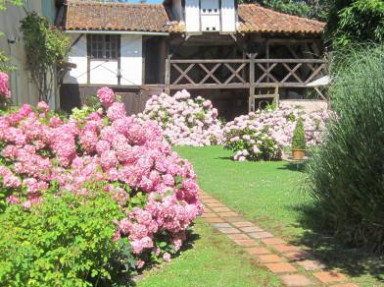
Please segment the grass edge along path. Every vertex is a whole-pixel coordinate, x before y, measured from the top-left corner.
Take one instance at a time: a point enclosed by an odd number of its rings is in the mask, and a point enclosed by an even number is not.
[[[323,286],[346,287],[359,287],[353,283],[348,283],[348,278],[343,274],[330,270],[326,270],[326,266],[320,262],[312,258],[309,252],[300,250],[299,246],[290,245],[281,239],[273,236],[270,232],[266,231],[246,220],[237,213],[233,211],[211,196],[202,192],[201,197],[205,207],[205,212],[203,216],[214,227],[220,232],[226,235],[238,245],[243,247],[250,255],[254,256],[258,263],[266,267],[272,272],[278,275],[281,281],[287,286]]]
[[[140,287],[208,287],[243,287],[266,286],[275,287],[282,286],[277,276],[264,268],[251,263],[251,256],[236,246],[223,234],[216,231],[203,219],[198,219],[194,227],[194,233],[200,237],[191,243],[193,248],[185,250],[178,256],[168,263],[163,263],[158,269],[146,270],[136,284]]]

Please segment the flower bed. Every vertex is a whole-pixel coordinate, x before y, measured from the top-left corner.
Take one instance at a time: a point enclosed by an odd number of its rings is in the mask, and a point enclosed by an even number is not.
[[[103,88],[97,93],[103,107],[79,109],[69,119],[61,118],[51,111],[45,103],[40,103],[36,109],[26,104],[16,111],[0,118],[0,142],[1,146],[0,167],[0,214],[8,209],[8,205],[20,205],[26,210],[31,210],[45,199],[46,195],[53,194],[59,197],[69,191],[77,196],[86,198],[96,190],[109,194],[120,208],[123,218],[114,220],[116,231],[112,240],[128,239],[132,253],[137,262],[137,267],[142,268],[147,262],[170,261],[171,255],[179,250],[186,236],[186,230],[195,218],[202,213],[203,207],[199,200],[199,191],[192,165],[172,151],[170,146],[164,139],[161,129],[153,121],[142,121],[126,116],[124,104],[115,101],[115,96],[109,88]]]
[[[302,118],[304,123],[305,134],[308,146],[315,146],[321,143],[324,130],[325,130],[325,122],[328,117],[328,113],[323,111],[307,113],[300,109],[281,107],[277,110],[261,111],[238,117],[224,127],[225,146],[234,152],[234,160],[242,161],[249,160],[265,160],[280,159],[283,155],[283,148],[290,147],[292,139],[293,132],[298,118]]]
[[[205,99],[199,96],[193,100],[187,91],[177,92],[174,96],[169,96],[163,93],[159,96],[155,95],[147,101],[145,109],[142,113],[138,115],[141,119],[154,121],[162,128],[164,135],[172,145],[179,145],[202,146],[213,145],[222,143],[222,126],[218,118],[218,112],[216,108],[213,108],[211,101]]]

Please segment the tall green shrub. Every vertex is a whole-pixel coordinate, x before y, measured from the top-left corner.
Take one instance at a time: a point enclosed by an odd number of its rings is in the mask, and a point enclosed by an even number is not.
[[[129,248],[129,244],[111,240],[117,227],[112,221],[124,216],[117,204],[108,193],[95,191],[94,195],[81,196],[68,193],[59,197],[52,195],[47,196],[42,203],[34,205],[29,211],[25,211],[20,205],[11,205],[4,214],[0,214],[0,286],[76,286],[80,287],[93,286],[129,286],[129,274],[135,267],[136,262]]]
[[[305,149],[306,147],[306,143],[304,126],[302,118],[299,118],[296,124],[296,126],[293,133],[292,142],[292,149]]]
[[[315,199],[320,210],[325,227],[347,243],[357,246],[371,246],[380,252],[384,251],[384,46],[354,52],[347,56],[336,76],[331,92],[333,99],[332,105],[336,115],[330,123],[329,128],[325,142],[318,154],[314,158],[309,168],[309,178],[311,185],[311,192]]]

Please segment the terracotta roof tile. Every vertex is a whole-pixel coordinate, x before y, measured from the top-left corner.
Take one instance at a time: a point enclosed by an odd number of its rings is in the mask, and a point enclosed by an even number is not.
[[[160,32],[180,33],[185,32],[185,23],[171,22],[166,9],[162,4],[117,3],[102,3],[74,0],[67,0],[66,12],[59,23],[65,30],[84,30],[119,31]],[[262,7],[256,4],[240,4],[238,7],[238,14],[239,24],[237,28],[238,32],[245,33],[273,33],[296,34],[322,34],[326,23],[281,13],[268,9]]]
[[[67,30],[100,30],[131,31],[154,32],[167,32],[169,28],[166,23],[169,19],[165,8],[162,4],[118,3],[102,3],[92,2],[68,1],[66,11],[63,28]]]
[[[256,4],[240,4],[238,7],[238,11],[239,25],[237,31],[245,33],[253,32],[260,33],[276,33],[299,34],[322,34],[326,23],[300,17],[277,12],[273,10],[264,8]]]

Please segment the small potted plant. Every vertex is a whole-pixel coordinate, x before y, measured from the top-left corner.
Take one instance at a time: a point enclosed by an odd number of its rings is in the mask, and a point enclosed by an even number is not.
[[[293,133],[292,143],[291,148],[292,146],[292,154],[293,160],[301,160],[304,158],[306,145],[305,133],[303,121],[301,118],[299,118]]]

